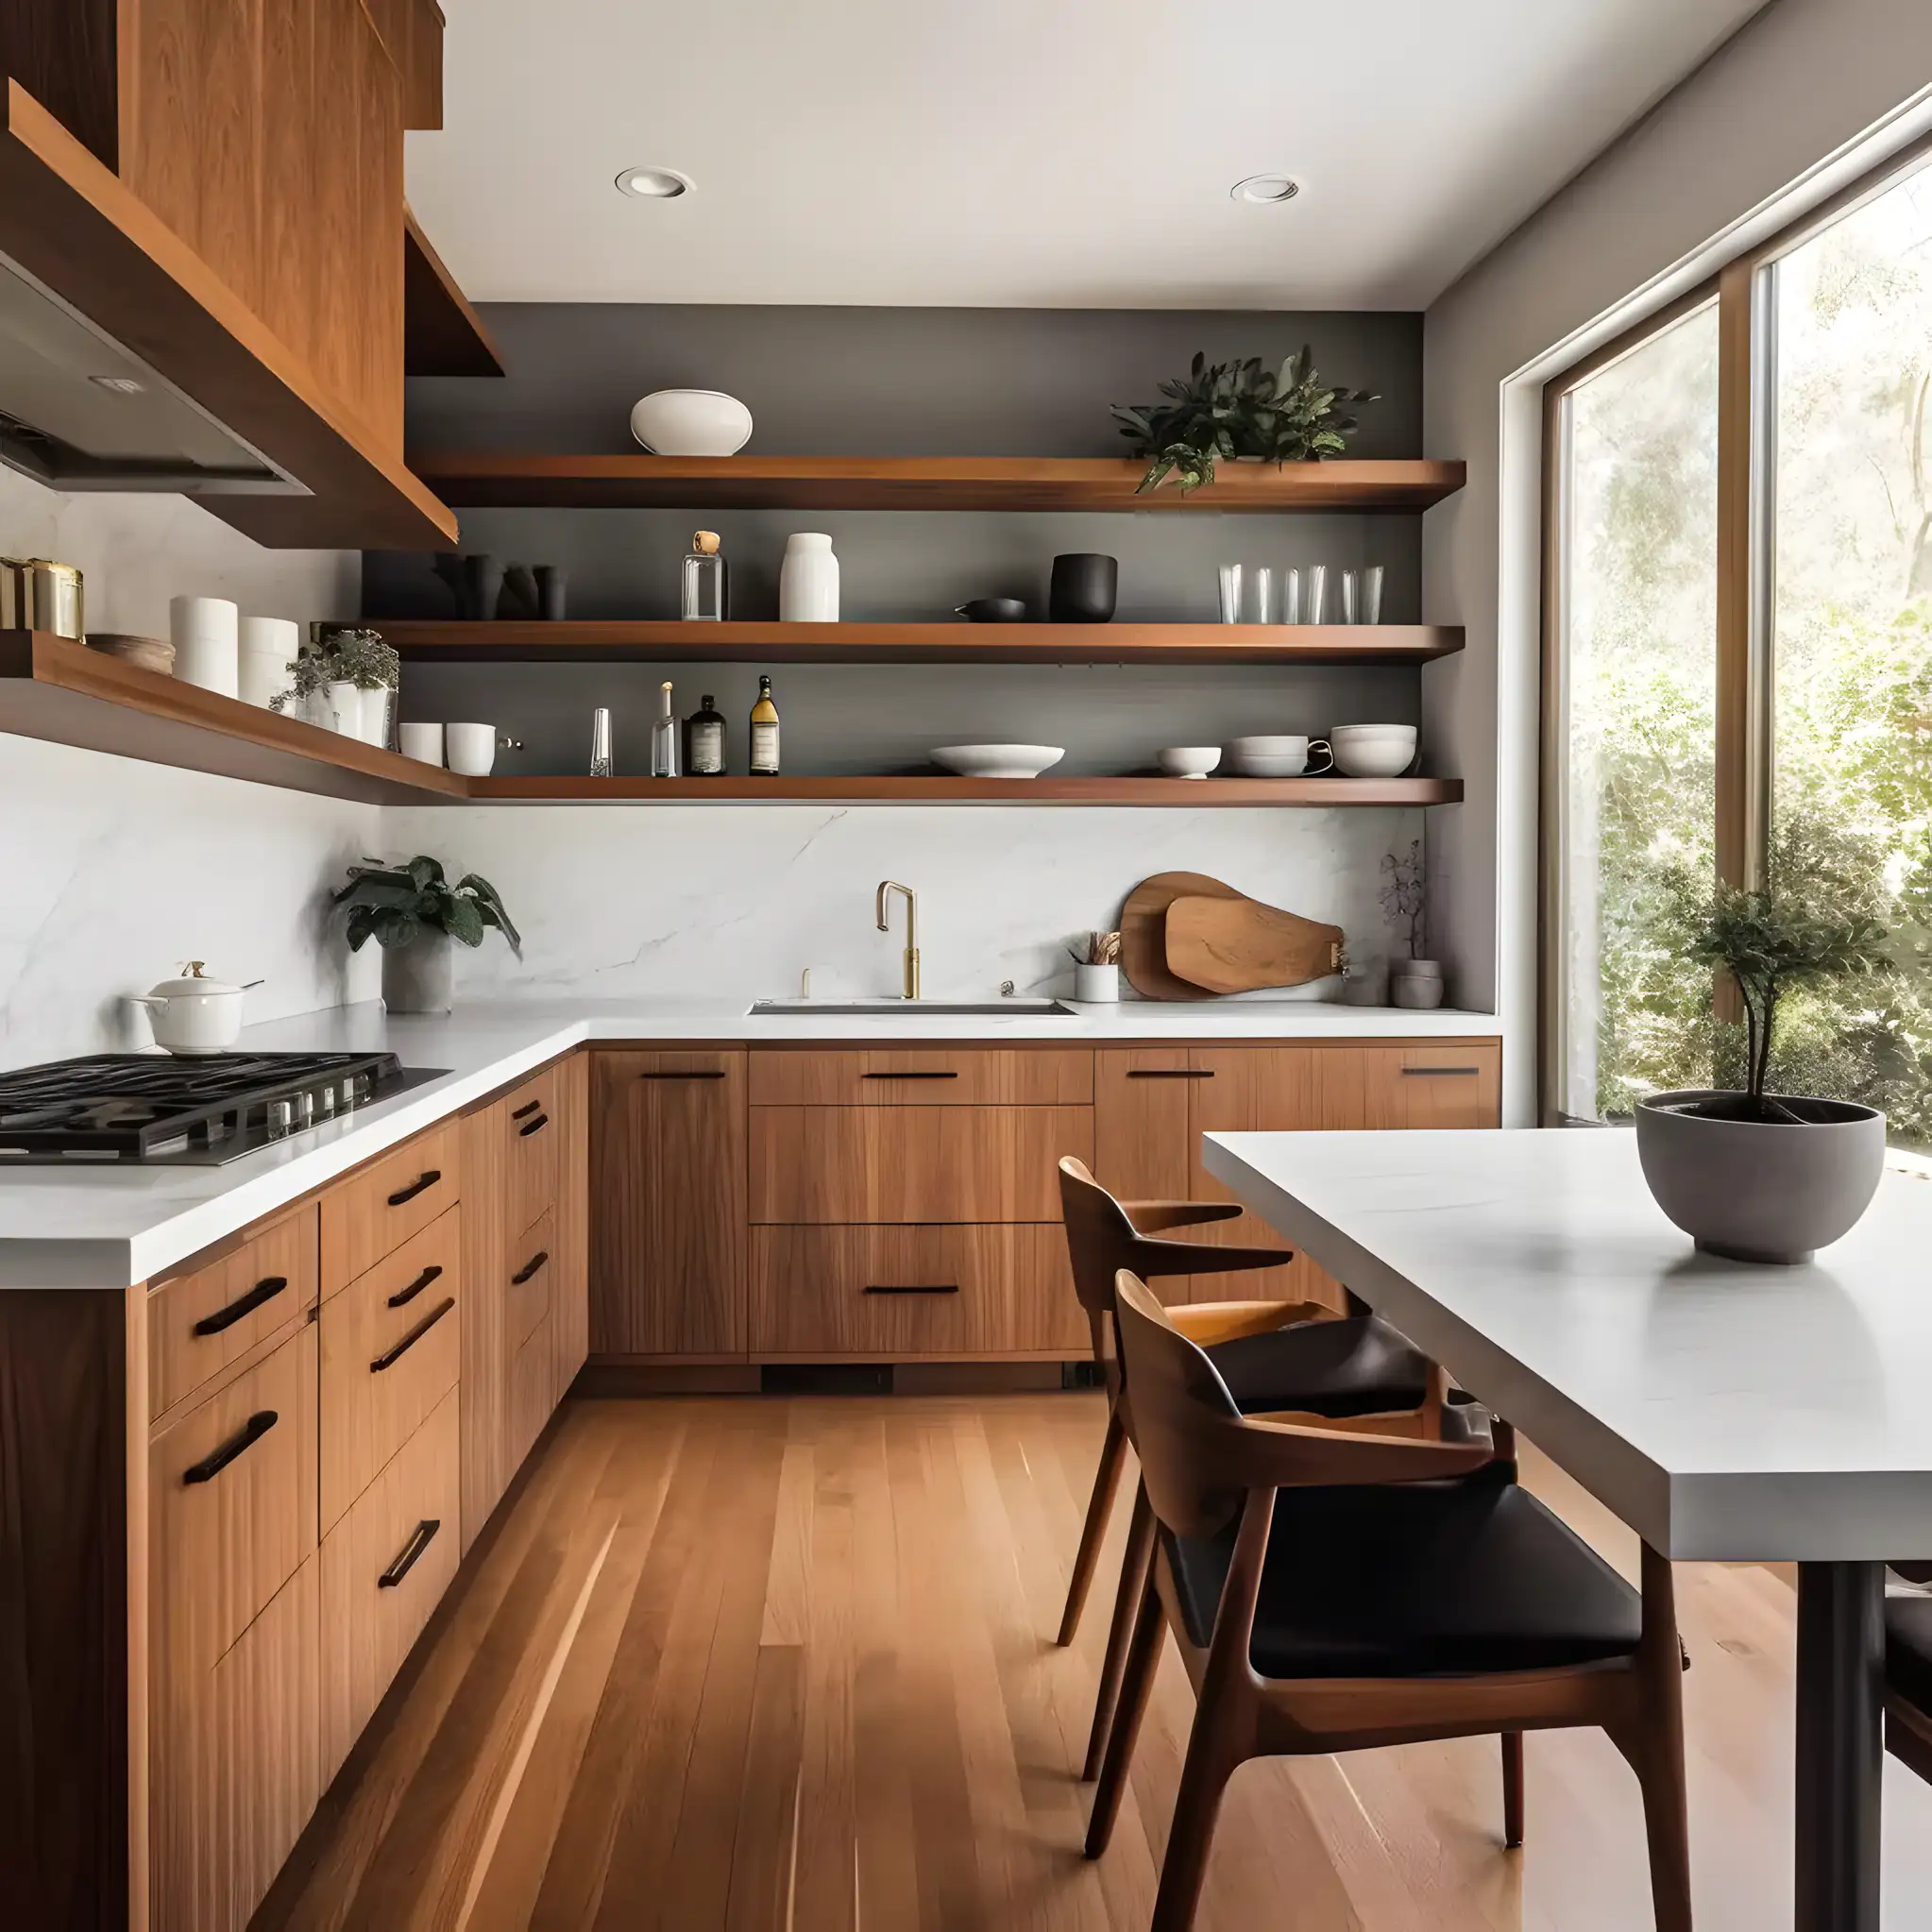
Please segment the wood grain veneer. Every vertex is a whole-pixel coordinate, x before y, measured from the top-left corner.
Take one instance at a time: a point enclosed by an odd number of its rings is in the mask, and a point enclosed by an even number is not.
[[[404,217],[404,372],[406,376],[501,377],[506,373],[494,339],[414,215],[405,205]]]
[[[911,1046],[864,1049],[755,1049],[750,1055],[750,1104],[754,1105],[904,1107],[907,1106],[1090,1105],[1093,1098],[1093,1052],[1090,1048],[1026,1047],[1019,1049]]]
[[[454,1123],[447,1123],[415,1137],[361,1169],[322,1195],[320,1213],[320,1257],[324,1296],[358,1276],[434,1220],[460,1195],[460,1138]]]
[[[764,779],[746,777],[706,778],[591,777],[533,774],[466,779],[465,796],[484,802],[542,801],[583,803],[901,803],[1164,806],[1193,809],[1224,807],[1424,805],[1461,802],[1463,780],[1411,777],[1390,779],[1212,777],[1201,781],[1160,776],[1045,776],[1034,779],[984,779],[940,775],[809,775]]]
[[[507,1234],[501,1211],[507,1159],[504,1122],[507,1110],[500,1100],[465,1115],[458,1124],[460,1158],[468,1197],[463,1205],[465,1263],[461,1380],[464,1394],[460,1422],[461,1548],[466,1552],[501,1497],[515,1469],[509,1456],[508,1389],[512,1352],[507,1338]]]
[[[552,1263],[552,1399],[561,1400],[587,1358],[589,1347],[589,1297],[588,1281],[590,1229],[589,1171],[589,1056],[582,1050],[568,1057],[556,1073],[556,1103],[560,1110],[555,1248]]]
[[[118,91],[121,0],[10,0],[0,11],[0,75],[14,78],[110,170],[119,167],[120,131]]]
[[[560,1149],[564,1132],[562,1118],[564,1070],[561,1062],[513,1090],[502,1101],[501,1128],[505,1143],[505,1182],[501,1207],[506,1231],[516,1236],[555,1207],[558,1192]]]

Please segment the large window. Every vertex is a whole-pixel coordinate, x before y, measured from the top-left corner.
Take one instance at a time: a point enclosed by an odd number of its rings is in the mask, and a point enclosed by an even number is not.
[[[1885,915],[1897,971],[1887,984],[1794,1002],[1782,1023],[1777,1082],[1788,1091],[1841,1094],[1885,1107],[1895,1142],[1932,1148],[1932,167],[1918,163],[1737,263],[1685,306],[1576,368],[1547,391],[1548,510],[1545,701],[1545,1117],[1614,1120],[1659,1087],[1733,1082],[1737,1044],[1719,990],[1683,959],[1676,911],[1684,880],[1756,882],[1773,840],[1795,829],[1822,839],[1867,882]]]

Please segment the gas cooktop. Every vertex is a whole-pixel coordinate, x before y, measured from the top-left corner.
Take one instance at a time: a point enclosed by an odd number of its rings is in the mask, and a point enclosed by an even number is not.
[[[83,1057],[0,1075],[0,1166],[59,1163],[221,1164],[435,1078],[442,1070],[403,1068],[391,1053],[252,1052],[187,1057],[108,1054]]]

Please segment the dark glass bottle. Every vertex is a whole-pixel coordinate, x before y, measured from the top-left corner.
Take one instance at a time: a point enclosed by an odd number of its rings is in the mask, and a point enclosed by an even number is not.
[[[726,769],[726,729],[724,717],[715,709],[713,696],[704,694],[699,710],[688,719],[686,726],[686,773],[693,776],[723,776]]]

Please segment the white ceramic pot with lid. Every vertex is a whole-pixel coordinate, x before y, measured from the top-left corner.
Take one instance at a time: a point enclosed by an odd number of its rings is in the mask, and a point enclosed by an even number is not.
[[[245,991],[263,981],[234,985],[208,975],[203,961],[188,961],[182,976],[158,983],[146,995],[133,996],[133,1002],[147,1008],[156,1043],[178,1056],[212,1055],[233,1049],[242,1025]]]

